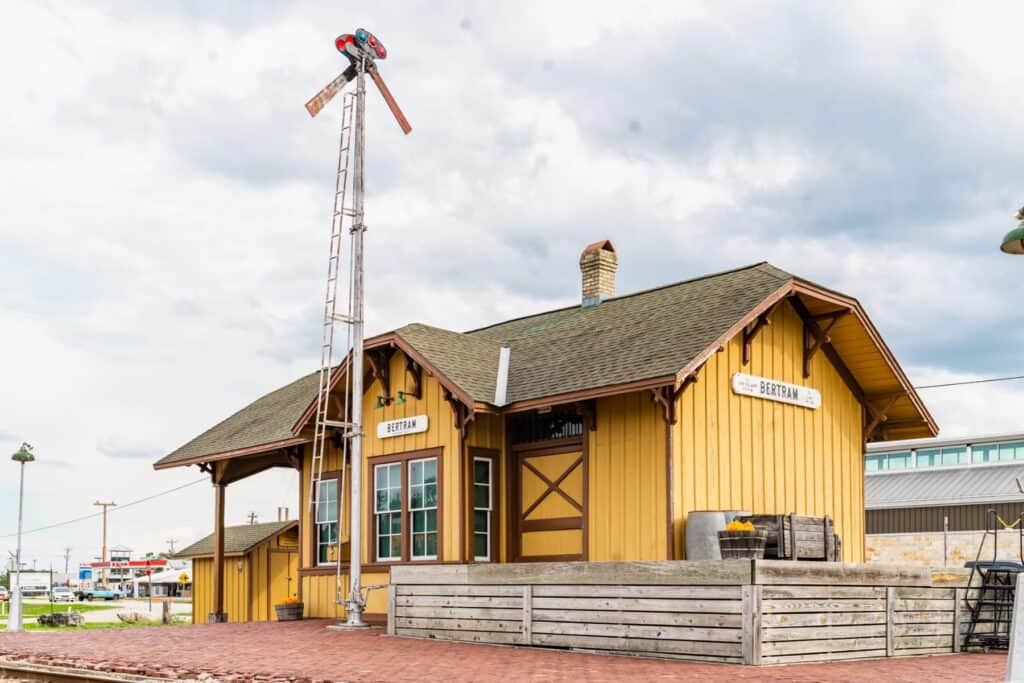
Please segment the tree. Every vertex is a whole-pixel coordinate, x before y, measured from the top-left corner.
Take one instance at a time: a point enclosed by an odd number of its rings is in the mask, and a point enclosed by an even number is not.
[[[0,586],[9,589],[10,587],[10,574],[9,570],[4,570],[3,573],[0,573]]]

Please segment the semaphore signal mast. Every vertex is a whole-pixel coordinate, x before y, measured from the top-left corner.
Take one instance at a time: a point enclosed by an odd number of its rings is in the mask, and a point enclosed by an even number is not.
[[[340,553],[336,553],[336,602],[346,606],[345,627],[366,627],[362,614],[366,600],[361,582],[361,504],[363,419],[362,412],[363,378],[364,298],[363,236],[366,230],[364,218],[365,116],[365,76],[369,74],[405,134],[411,132],[411,127],[378,72],[375,60],[387,58],[387,50],[374,35],[361,28],[352,33],[339,36],[334,44],[349,61],[349,67],[305,104],[310,116],[316,116],[332,98],[352,80],[356,81],[355,91],[346,93],[343,100],[335,196],[332,218],[322,333],[322,341],[309,499],[316,521],[329,510],[322,510],[321,497],[324,451],[330,430],[339,430],[342,438],[342,477],[335,519],[340,529],[346,466],[351,461],[349,542],[350,548],[350,582],[347,599],[343,600]],[[344,313],[337,312],[338,281],[341,274],[343,233],[347,224],[349,236],[347,305]],[[340,416],[336,420],[328,417],[335,372],[341,373],[345,382]],[[334,366],[335,323],[346,325],[345,358],[337,371]],[[351,159],[351,202],[346,203]],[[338,548],[341,541],[336,537],[333,541]]]

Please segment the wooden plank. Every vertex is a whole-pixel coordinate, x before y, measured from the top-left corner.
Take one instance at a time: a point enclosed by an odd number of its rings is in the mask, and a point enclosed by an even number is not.
[[[885,599],[819,599],[800,600],[794,599],[767,599],[763,601],[763,610],[765,614],[801,612],[856,612],[885,611]]]
[[[533,633],[534,644],[560,647],[585,648],[600,650],[614,650],[632,653],[712,655],[734,657],[742,657],[740,642],[731,643],[667,640],[632,638],[619,638],[577,635],[551,634]]]
[[[927,568],[904,565],[894,565],[775,560],[754,560],[754,583],[766,585],[777,584],[888,586],[931,586],[931,573]]]
[[[632,638],[687,641],[692,640],[707,642],[741,643],[742,633],[740,629],[683,627],[652,625],[575,623],[571,622],[534,622],[533,633],[535,637],[539,634],[552,634],[608,637],[613,638]]]
[[[523,636],[523,644],[528,645],[532,645],[532,640],[533,618],[532,614],[533,606],[533,586],[525,584],[522,588],[522,616],[521,629]]]
[[[396,586],[393,584],[389,584],[387,589],[388,593],[388,604],[387,627],[386,631],[388,635],[395,636],[395,618],[397,613],[396,602]]]
[[[741,600],[701,600],[638,598],[548,598],[534,597],[534,609],[551,609],[618,610],[689,613],[694,612],[720,613],[725,614],[741,612]]]
[[[944,623],[910,624],[899,624],[894,626],[895,635],[900,637],[907,636],[942,635],[951,637],[954,632],[954,625],[950,622]]]
[[[468,566],[468,584],[559,584],[566,585],[581,584],[630,585],[743,585],[751,582],[751,560],[731,560],[725,561],[708,560],[702,561],[596,562],[479,563]],[[456,583],[455,580],[436,583]],[[428,581],[413,581],[420,583],[432,583]]]
[[[949,647],[933,647],[931,648],[923,648],[905,649],[897,650],[894,656],[898,657],[907,656],[933,655],[936,654],[949,654]]]
[[[534,587],[533,596],[538,597],[631,597],[695,599],[732,599],[739,600],[741,596],[741,586],[647,586],[605,585],[539,585]]]
[[[532,612],[533,622],[552,621],[557,622],[572,621],[582,623],[645,624],[675,626],[701,626],[723,628],[742,628],[742,614],[688,613],[630,611],[608,610],[556,610],[535,608]]]
[[[896,608],[896,587],[886,587],[886,620],[885,624],[886,648],[886,655],[892,657],[895,647],[894,613]]]
[[[886,638],[884,636],[876,637],[840,639],[831,639],[767,642],[762,644],[762,656],[770,656],[788,654],[801,654],[855,652],[865,650],[880,650],[885,653]]]
[[[447,631],[513,632],[521,634],[523,623],[518,620],[453,619],[416,618],[396,617],[396,629],[413,629]]]
[[[753,586],[749,585],[745,585],[741,587],[742,594],[741,601],[741,639],[744,664],[753,665],[754,661],[753,644],[754,646],[753,614],[755,607],[753,604],[752,593]]]
[[[954,596],[954,588],[935,588],[913,587],[896,587],[896,596],[900,599],[952,599]]]
[[[950,598],[945,600],[939,599],[935,600],[919,599],[915,599],[907,600],[897,599],[896,604],[897,611],[944,611],[952,613],[954,606],[954,600]]]
[[[885,657],[887,652],[883,649],[848,652],[822,653],[774,656],[762,658],[762,665],[836,661],[875,658]]]
[[[784,628],[775,628],[765,629],[763,642],[776,642],[819,639],[826,638],[856,638],[886,636],[886,623],[844,626],[829,626],[823,627],[819,626]]]
[[[932,585],[935,587],[943,587],[966,588],[970,575],[970,570],[965,568],[935,568],[931,570]]]
[[[764,599],[795,598],[803,599],[816,598],[884,598],[886,594],[886,587],[862,586],[797,586],[764,586],[762,594]]]
[[[894,622],[897,624],[920,623],[950,623],[954,618],[954,612],[950,610],[948,611],[896,611],[894,614]]]
[[[460,619],[464,618],[481,619],[516,620],[521,618],[522,613],[521,609],[509,608],[473,608],[412,606],[404,605],[395,607],[396,616],[406,617],[452,619]]]
[[[521,597],[497,597],[479,596],[453,597],[441,596],[404,596],[400,594],[395,597],[397,607],[408,606],[437,607],[455,607],[478,608],[496,607],[500,608],[513,607],[521,609]]]
[[[946,652],[950,651],[952,639],[950,635],[945,636],[910,636],[897,638],[896,650],[907,649],[939,647],[944,648]]]
[[[392,566],[390,570],[391,582],[398,585],[409,584],[468,584],[468,565],[403,565],[401,566]]]
[[[522,596],[522,586],[481,585],[422,585],[399,585],[397,595],[401,596],[420,595],[447,596]]]
[[[818,626],[836,626],[878,624],[884,624],[886,620],[886,612],[882,611],[869,612],[823,613],[819,612],[801,613],[786,613],[766,614],[762,615],[762,623],[765,628],[776,628]]]
[[[751,661],[752,665],[760,665],[762,660],[762,650],[763,628],[762,624],[763,612],[763,605],[762,586],[752,586],[751,603],[752,601],[752,612],[751,635],[752,639],[751,654]]]
[[[483,643],[516,645],[521,644],[521,634],[517,633],[457,631],[449,630],[433,630],[400,628],[396,630],[398,636],[472,642]]]

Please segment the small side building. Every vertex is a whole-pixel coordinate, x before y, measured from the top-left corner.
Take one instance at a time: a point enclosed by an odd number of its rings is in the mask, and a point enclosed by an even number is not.
[[[230,621],[271,621],[277,618],[273,607],[298,592],[298,561],[299,539],[298,521],[277,522],[224,527],[224,561],[223,570],[224,601]],[[176,553],[175,558],[192,559],[193,623],[206,623],[207,615],[213,611],[214,561],[214,533]]]
[[[998,559],[1019,560],[1022,552],[1021,528],[1024,521],[1024,433],[949,439],[927,439],[867,445],[865,459],[866,560],[870,562],[958,567],[975,558],[983,540],[982,559],[992,559],[996,540],[985,532],[995,527],[998,540]]]

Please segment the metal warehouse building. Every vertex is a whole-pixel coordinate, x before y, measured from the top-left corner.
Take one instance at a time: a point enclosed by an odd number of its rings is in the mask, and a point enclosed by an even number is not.
[[[1024,511],[1024,433],[953,439],[928,439],[867,445],[865,462],[866,556],[869,561],[888,562],[910,562],[940,566],[958,566],[975,557],[986,530],[995,525],[998,530],[1000,558],[1015,559],[1020,556],[1020,516]],[[992,557],[991,537],[985,545],[985,557]]]

